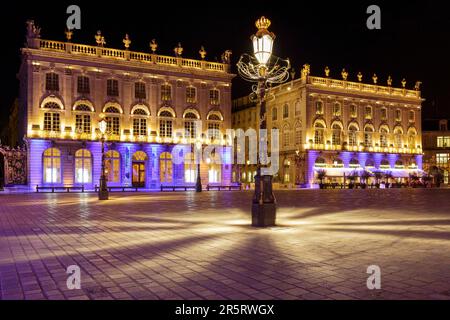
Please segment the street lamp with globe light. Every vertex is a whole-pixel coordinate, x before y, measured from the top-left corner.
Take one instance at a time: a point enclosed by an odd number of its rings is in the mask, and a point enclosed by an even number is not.
[[[280,84],[288,80],[290,65],[289,59],[283,59],[275,57],[272,52],[275,35],[268,30],[271,21],[263,16],[254,23],[259,30],[251,38],[253,45],[253,55],[243,54],[237,64],[238,71],[241,77],[245,80],[256,83],[252,88],[253,93],[251,96],[260,103],[260,138],[261,146],[265,146],[266,150],[260,150],[255,179],[255,191],[252,202],[252,225],[258,227],[263,227],[274,226],[276,222],[276,201],[272,189],[272,174],[261,174],[261,169],[263,165],[267,165],[266,157],[267,143],[267,138],[262,138],[261,131],[267,129],[266,118],[266,102],[270,96],[270,86],[274,84]]]
[[[99,122],[99,128],[101,135],[101,141],[102,145],[101,148],[102,156],[101,173],[99,189],[98,196],[99,200],[107,200],[109,199],[109,195],[107,187],[107,182],[105,170],[105,156],[104,151],[105,135],[107,128],[107,123],[106,121],[103,117]]]

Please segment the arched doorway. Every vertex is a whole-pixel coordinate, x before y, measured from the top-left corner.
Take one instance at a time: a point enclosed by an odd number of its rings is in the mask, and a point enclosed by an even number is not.
[[[148,159],[147,154],[142,151],[138,151],[133,154],[132,167],[132,185],[135,187],[145,187],[146,177],[146,163]]]

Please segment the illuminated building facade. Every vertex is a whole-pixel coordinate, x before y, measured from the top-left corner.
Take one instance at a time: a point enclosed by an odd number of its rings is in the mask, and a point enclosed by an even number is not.
[[[450,157],[450,131],[448,127],[448,119],[440,119],[438,120],[428,120],[424,121],[425,127],[423,133],[423,141],[424,155],[423,164],[424,170],[432,175],[435,175],[438,169],[442,177],[442,183],[449,185]]]
[[[100,177],[102,156],[98,123],[101,118],[105,118],[107,125],[105,163],[109,186],[136,186],[148,189],[157,189],[162,185],[187,185],[196,184],[197,166],[193,160],[192,146],[198,148],[213,145],[218,147],[211,157],[201,159],[200,174],[203,184],[229,184],[231,179],[230,147],[225,143],[224,131],[231,126],[231,80],[233,76],[229,71],[230,52],[224,52],[221,63],[205,61],[206,51],[202,48],[199,52],[201,58],[197,60],[182,58],[183,49],[180,44],[174,50],[175,56],[156,55],[157,43],[153,40],[150,44],[150,53],[136,52],[129,50],[131,41],[127,35],[123,41],[125,50],[104,48],[105,40],[99,31],[95,37],[97,46],[71,43],[72,33],[68,31],[66,43],[40,39],[40,30],[31,20],[28,24],[27,46],[22,49],[22,64],[19,72],[20,86],[20,106],[22,117],[19,124],[22,135],[26,137],[28,152],[28,184],[33,189],[36,185],[49,186],[84,186],[89,189],[97,185]],[[175,164],[172,153],[174,146],[179,146],[183,157],[190,160]]]
[[[421,105],[422,101],[419,89],[420,83],[416,83],[415,90],[406,90],[406,81],[402,81],[402,88],[393,88],[390,76],[386,86],[377,84],[378,80],[376,76],[372,78],[373,84],[362,83],[362,74],[358,74],[358,82],[347,81],[348,74],[344,69],[340,80],[331,78],[329,69],[325,69],[325,77],[311,76],[309,64],[302,68],[301,77],[271,89],[272,98],[267,103],[267,127],[279,129],[280,155],[280,170],[275,179],[281,186],[290,187],[298,186],[314,187],[318,184],[317,173],[323,169],[326,173],[325,182],[343,184],[348,176],[365,171],[388,173],[399,182],[406,182],[410,174],[419,173],[422,167]],[[250,115],[259,108],[254,104],[246,103],[246,99],[234,100],[233,128],[243,128],[243,119],[247,122],[244,126],[257,128],[256,117],[254,123],[248,123]],[[251,166],[242,165],[234,169],[235,180],[249,181],[248,176],[256,169]],[[373,178],[369,178],[368,184],[373,182]]]

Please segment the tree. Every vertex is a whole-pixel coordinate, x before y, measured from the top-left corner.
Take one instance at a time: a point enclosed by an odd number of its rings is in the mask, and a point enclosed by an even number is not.
[[[322,169],[317,171],[317,179],[320,181],[320,185],[319,183],[321,189],[322,189],[324,184],[323,182],[325,178],[327,175],[327,174],[326,170]]]

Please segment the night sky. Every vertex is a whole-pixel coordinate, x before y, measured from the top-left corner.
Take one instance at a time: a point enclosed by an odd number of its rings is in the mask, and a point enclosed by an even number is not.
[[[423,81],[424,118],[449,117],[450,85],[450,30],[448,14],[444,2],[424,1],[360,1],[356,2],[340,1],[209,1],[179,1],[126,1],[130,6],[126,7],[115,1],[37,1],[28,3],[17,1],[8,4],[9,8],[1,11],[0,18],[2,45],[2,89],[0,95],[0,126],[6,121],[11,104],[18,94],[18,82],[16,78],[20,62],[19,49],[25,41],[25,21],[32,18],[42,28],[41,35],[43,39],[65,40],[64,32],[67,18],[66,9],[68,5],[77,4],[82,8],[82,29],[75,31],[73,42],[95,45],[94,34],[100,29],[107,40],[107,47],[123,48],[122,39],[127,32],[132,40],[131,50],[149,52],[149,41],[155,37],[159,45],[158,53],[171,55],[178,42],[182,43],[185,57],[198,58],[198,50],[202,44],[207,51],[207,60],[220,60],[221,53],[226,49],[232,49],[234,65],[242,52],[252,52],[249,36],[256,31],[254,23],[262,14],[272,20],[271,30],[277,35],[274,53],[282,57],[289,57],[298,77],[302,64],[310,63],[312,75],[322,76],[324,67],[329,66],[333,77],[340,78],[340,71],[345,67],[349,73],[349,80],[355,80],[359,70],[364,74],[364,82],[370,82],[374,71],[378,76],[380,84],[385,84],[389,74],[393,77],[395,86],[400,86],[400,81],[404,76],[408,81],[407,87],[412,88],[416,80]],[[366,10],[370,4],[380,5],[382,14],[382,30],[368,30],[366,26],[367,17]],[[249,93],[249,85],[236,78],[232,93],[236,97]]]

